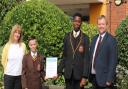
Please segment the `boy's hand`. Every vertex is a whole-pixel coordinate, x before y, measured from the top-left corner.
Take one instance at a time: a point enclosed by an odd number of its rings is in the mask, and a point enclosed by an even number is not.
[[[40,71],[41,70],[40,66],[41,67],[39,63],[37,66],[37,70]]]
[[[83,78],[82,79],[80,83],[80,87],[82,87],[87,84],[87,79]]]
[[[45,76],[44,79],[45,80],[49,79]]]
[[[51,79],[56,80],[58,77],[58,75],[54,76],[53,75],[53,79],[52,77]],[[45,76],[44,80],[45,79],[46,80],[50,78],[48,78]]]
[[[57,75],[52,78],[55,80],[58,78],[58,75]]]

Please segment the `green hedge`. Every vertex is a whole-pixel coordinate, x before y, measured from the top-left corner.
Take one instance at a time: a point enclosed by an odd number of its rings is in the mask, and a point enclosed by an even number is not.
[[[117,67],[117,81],[118,89],[128,89],[128,15],[125,20],[122,21],[116,31],[117,31],[117,35],[118,45],[118,59],[119,63]]]
[[[0,38],[2,38],[0,41],[0,45],[3,46],[8,40],[9,35],[10,33],[11,27],[17,23],[21,25],[23,28],[23,30],[24,34],[23,39],[27,45],[27,40],[29,36],[34,35],[38,39],[39,45],[39,51],[45,55],[46,57],[51,56],[56,56],[60,58],[62,58],[63,42],[64,34],[72,30],[71,22],[70,18],[66,15],[65,15],[63,11],[62,11],[53,4],[48,2],[47,0],[34,0],[32,1],[24,2],[21,4],[15,7],[10,11],[7,13],[2,22],[2,24],[0,30]],[[89,35],[90,39],[97,33],[97,29],[95,26],[84,23],[83,22],[82,27],[83,32]],[[59,80],[55,81],[47,81],[48,84],[52,84],[63,85],[64,83],[64,79],[62,75]]]
[[[8,11],[9,11],[14,7],[19,4],[23,1],[25,0],[0,0],[0,24],[1,22]]]
[[[90,41],[90,43],[92,39],[97,33],[98,35],[98,30],[97,26],[96,26],[92,24],[82,23],[82,28],[81,28],[83,32],[89,36]]]
[[[21,25],[23,28],[23,30],[24,34],[23,39],[27,45],[27,40],[29,36],[34,35],[38,39],[39,45],[39,51],[47,57],[48,56],[56,56],[60,58],[62,57],[63,41],[64,34],[71,30],[72,26],[71,27],[71,22],[69,17],[65,15],[63,11],[62,11],[53,4],[48,2],[47,0],[35,0],[33,1],[23,2],[23,3],[15,7],[7,13],[2,22],[2,24],[0,30],[0,45],[3,46],[8,40],[9,35],[11,30],[11,27],[17,23]],[[57,84],[62,85],[64,84],[64,80],[63,77],[60,77],[60,79],[56,81],[50,81],[53,84]],[[0,72],[0,76],[2,80],[2,72]],[[48,84],[50,82],[48,81],[47,81]],[[2,83],[0,80],[0,84]],[[1,84],[0,87],[1,89]]]
[[[120,25],[117,29],[117,33],[118,47],[118,56],[120,65],[122,65],[122,66],[127,68],[128,70],[128,16],[126,19],[122,21]]]
[[[0,89],[3,89],[3,81],[2,83],[3,77],[3,68],[0,62]],[[1,59],[2,47],[0,47],[0,61]]]
[[[39,51],[45,55],[46,56],[56,56],[60,58],[62,54],[63,38],[66,32],[68,32],[71,28],[70,21],[69,17],[64,14],[63,11],[62,11],[53,4],[48,2],[47,0],[33,0],[31,1],[25,2],[17,6],[7,13],[7,14],[4,19],[2,23],[1,31],[0,32],[0,37],[3,39],[0,41],[0,45],[2,45],[6,43],[8,39],[11,27],[15,24],[17,23],[21,25],[23,28],[23,30],[24,34],[23,39],[27,45],[27,40],[29,36],[34,35],[38,39],[39,45]]]
[[[64,34],[71,30],[72,27],[71,26],[69,17],[68,17],[59,9],[54,5],[48,2],[46,1],[48,0],[33,0],[35,1],[30,1],[22,3],[21,5],[17,6],[7,13],[2,23],[2,25],[0,33],[0,37],[2,38],[0,41],[0,45],[4,45],[8,40],[9,35],[11,27],[15,24],[17,23],[21,25],[22,25],[24,32],[24,40],[27,44],[27,40],[28,36],[35,35],[39,41],[39,51],[43,53],[44,55],[49,56],[58,56],[60,59],[62,55],[63,40]],[[84,23],[82,26],[83,31],[91,38],[97,31],[95,26],[86,24]]]

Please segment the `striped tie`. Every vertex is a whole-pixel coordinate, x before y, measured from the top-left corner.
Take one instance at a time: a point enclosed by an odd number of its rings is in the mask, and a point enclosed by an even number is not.
[[[36,55],[34,53],[33,58],[34,62],[36,59]]]

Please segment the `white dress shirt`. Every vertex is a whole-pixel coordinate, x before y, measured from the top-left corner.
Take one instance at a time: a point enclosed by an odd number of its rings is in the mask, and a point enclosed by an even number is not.
[[[80,33],[80,30],[76,32],[73,30],[73,34],[74,38],[78,37]]]
[[[96,74],[96,70],[94,68],[94,59],[96,54],[96,50],[98,45],[99,39],[100,41],[100,35],[102,37],[101,41],[101,43],[103,39],[106,33],[106,32],[101,35],[99,33],[99,35],[96,42],[93,54],[92,65],[91,73],[94,74]]]
[[[35,52],[35,53],[31,51],[31,55],[32,57],[36,56],[37,58],[37,52]]]

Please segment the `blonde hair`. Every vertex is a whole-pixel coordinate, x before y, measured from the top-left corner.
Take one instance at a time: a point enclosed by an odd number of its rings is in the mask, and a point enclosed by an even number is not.
[[[9,43],[13,43],[14,41],[14,34],[17,30],[19,32],[20,36],[19,40],[18,41],[19,45],[22,41],[22,27],[19,25],[17,24],[13,26],[10,34]]]
[[[98,24],[98,20],[104,19],[106,23],[107,26],[108,24],[108,23],[107,19],[105,15],[101,15],[97,18],[97,22]]]

